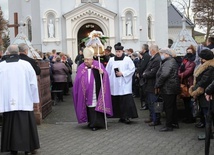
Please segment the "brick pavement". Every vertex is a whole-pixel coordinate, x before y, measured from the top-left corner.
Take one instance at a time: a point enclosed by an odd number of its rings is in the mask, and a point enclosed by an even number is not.
[[[71,95],[64,97],[65,101],[53,107],[53,112],[48,117],[44,119],[43,124],[38,127],[40,139],[41,147],[38,151],[37,155],[204,155],[204,141],[197,141],[197,134],[203,132],[204,129],[198,129],[194,127],[194,124],[186,124],[180,123],[180,129],[176,129],[172,132],[163,133],[158,131],[163,125],[154,128],[147,125],[142,121],[148,116],[148,111],[139,111],[139,118],[133,120],[133,123],[129,125],[118,123],[118,119],[108,119],[108,130],[102,129],[103,130],[93,131],[89,130],[86,126],[77,124],[72,101]],[[211,144],[211,154],[214,154],[214,143],[212,139]],[[139,99],[135,99],[138,110],[140,104]],[[3,155],[7,155],[9,153],[0,153]],[[164,119],[161,120],[164,124]]]

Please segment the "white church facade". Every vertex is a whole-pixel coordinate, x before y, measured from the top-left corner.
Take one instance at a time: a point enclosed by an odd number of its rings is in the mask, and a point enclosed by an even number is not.
[[[117,42],[121,42],[125,49],[128,48],[132,48],[139,51],[144,43],[150,44],[154,43],[161,47],[168,47],[168,13],[167,9],[168,5],[167,0],[14,0],[8,0],[9,10],[9,23],[13,24],[13,13],[17,11],[19,20],[25,22],[26,24],[23,31],[28,37],[34,47],[44,52],[49,52],[53,49],[55,49],[59,52],[64,52],[69,54],[74,59],[77,54],[79,48],[84,45],[80,41],[87,36],[93,30],[102,31],[105,36],[109,37],[104,46],[108,46],[109,45],[113,47]],[[14,37],[14,30],[10,28],[10,33],[11,41]]]

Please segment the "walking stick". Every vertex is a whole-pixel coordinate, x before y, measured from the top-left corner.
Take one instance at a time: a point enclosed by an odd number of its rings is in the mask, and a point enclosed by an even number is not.
[[[209,155],[210,143],[211,136],[212,132],[212,116],[211,107],[212,101],[209,101],[208,111],[206,115],[206,122],[205,137],[205,155]]]
[[[102,74],[100,73],[101,86],[102,96],[103,104],[104,114],[105,124],[106,130],[108,130],[107,125],[107,124],[106,109],[104,97],[104,90],[103,85]],[[98,52],[98,56],[97,54],[98,58],[99,69],[101,69],[100,54],[99,50],[99,46],[97,43]]]

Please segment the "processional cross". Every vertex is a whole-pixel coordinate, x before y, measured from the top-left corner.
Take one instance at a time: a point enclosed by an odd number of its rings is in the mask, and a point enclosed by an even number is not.
[[[8,24],[8,27],[14,27],[15,38],[17,36],[18,32],[18,28],[20,25],[18,23],[18,14],[16,11],[14,14],[14,24]]]

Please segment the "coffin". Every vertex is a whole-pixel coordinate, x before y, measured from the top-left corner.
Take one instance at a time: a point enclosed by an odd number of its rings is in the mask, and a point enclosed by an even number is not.
[[[41,74],[38,76],[37,76],[39,92],[40,103],[38,104],[34,104],[34,112],[36,119],[37,124],[41,124],[43,119],[52,111],[52,101],[51,96],[50,79],[49,62],[39,61],[38,60],[38,64],[41,70]]]

